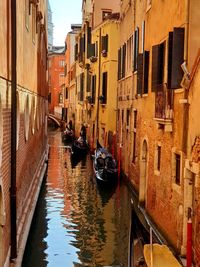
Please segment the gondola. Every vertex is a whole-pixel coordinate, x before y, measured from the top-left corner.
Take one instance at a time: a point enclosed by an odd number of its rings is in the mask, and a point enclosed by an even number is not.
[[[113,183],[117,182],[117,176],[118,172],[117,167],[117,163],[115,159],[113,158],[112,154],[108,152],[108,150],[102,147],[98,141],[97,140],[97,145],[94,156],[93,157],[93,166],[95,174],[96,177],[98,181],[103,182],[110,183],[114,184]]]
[[[72,129],[66,128],[66,129],[62,134],[62,141],[65,142],[72,142],[74,138],[74,133]]]
[[[87,154],[88,150],[89,150],[89,146],[87,140],[84,139],[80,136],[78,139],[73,141],[72,146],[72,152],[74,155],[75,157],[76,155],[80,157],[81,156]]]

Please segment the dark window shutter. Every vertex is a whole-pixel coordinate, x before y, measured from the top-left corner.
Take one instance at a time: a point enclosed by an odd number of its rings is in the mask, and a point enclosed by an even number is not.
[[[143,80],[143,54],[138,54],[137,63],[138,68],[137,69],[137,94],[141,94],[140,95],[142,94]]]
[[[146,94],[148,93],[148,85],[149,69],[149,51],[145,51],[144,54],[144,68],[143,66],[144,74],[143,89],[143,93]]]
[[[118,80],[122,79],[121,78],[121,47],[118,51]]]
[[[161,43],[161,44],[153,46],[152,49],[152,91],[159,90],[163,88],[163,82],[164,64],[164,55],[165,43]]]
[[[104,35],[106,36],[102,36],[102,51],[108,52],[108,35]]]
[[[180,84],[183,76],[183,72],[181,66],[181,65],[184,61],[184,33],[185,29],[183,28],[174,28],[173,35],[171,33],[169,36],[169,43],[168,62],[168,88],[174,89],[179,88],[180,88]]]
[[[126,60],[126,44],[124,44],[122,48],[122,78],[126,77],[125,76],[125,72]]]
[[[104,72],[103,75],[102,90],[103,99],[102,104],[106,104],[107,100],[107,72]]]
[[[95,44],[88,44],[87,54],[87,58],[89,58],[93,56],[95,56]]]
[[[173,40],[173,32],[169,32],[168,41],[168,78],[167,82],[168,88],[171,88],[171,84],[172,72],[172,56]]]
[[[87,30],[87,43],[90,44],[91,42],[91,27],[88,27]]]
[[[81,73],[80,82],[80,101],[83,101],[84,97],[84,73]]]
[[[78,44],[76,43],[74,47],[74,57],[75,61],[78,60]]]
[[[86,87],[87,92],[91,92],[90,91],[91,87],[90,89],[91,85],[91,75],[89,73],[89,69],[87,72],[87,89]]]
[[[138,26],[134,34],[134,71],[138,70],[137,69],[137,59],[139,52],[139,29]]]
[[[96,75],[92,76],[92,103],[95,104],[96,89]]]

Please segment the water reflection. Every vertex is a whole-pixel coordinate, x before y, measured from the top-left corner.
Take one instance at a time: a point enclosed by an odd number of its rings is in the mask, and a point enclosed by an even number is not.
[[[69,149],[62,147],[60,132],[52,132],[49,134],[50,154],[47,182],[43,189],[38,205],[25,254],[23,264],[24,267],[46,266],[55,267],[88,266],[92,267],[115,266],[128,266],[128,257],[129,235],[131,207],[130,206],[130,196],[126,186],[121,185],[120,189],[112,188],[105,189],[105,187],[98,185],[94,177],[90,156],[89,155],[83,159],[73,164]]]

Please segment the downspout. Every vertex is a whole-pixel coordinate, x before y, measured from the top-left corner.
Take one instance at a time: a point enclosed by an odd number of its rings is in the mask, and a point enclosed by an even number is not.
[[[99,140],[99,99],[100,93],[101,73],[101,27],[99,30],[99,46],[98,55],[99,59],[98,63],[99,61],[98,68],[98,85],[97,100],[97,128],[96,139]]]
[[[11,252],[10,259],[12,260],[16,258],[17,256],[17,239],[16,212],[16,127],[17,119],[16,121],[17,101],[17,71],[16,67],[17,59],[17,46],[16,39],[17,41],[16,12],[16,0],[11,0],[11,173],[10,196],[10,215],[11,233],[11,237],[10,235],[11,241],[10,240],[11,248]]]

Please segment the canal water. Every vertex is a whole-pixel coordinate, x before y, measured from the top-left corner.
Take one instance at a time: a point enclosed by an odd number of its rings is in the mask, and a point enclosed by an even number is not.
[[[107,188],[98,184],[94,176],[90,154],[80,161],[72,162],[70,149],[65,147],[61,140],[61,131],[49,131],[49,142],[50,150],[47,176],[43,184],[33,220],[23,260],[22,267],[78,267],[82,266],[97,267],[119,266],[128,267],[130,262],[130,257],[129,252],[131,235],[130,230],[132,212],[131,209],[131,198],[130,193],[126,185],[122,182],[114,187]],[[132,263],[131,266],[146,266]]]

